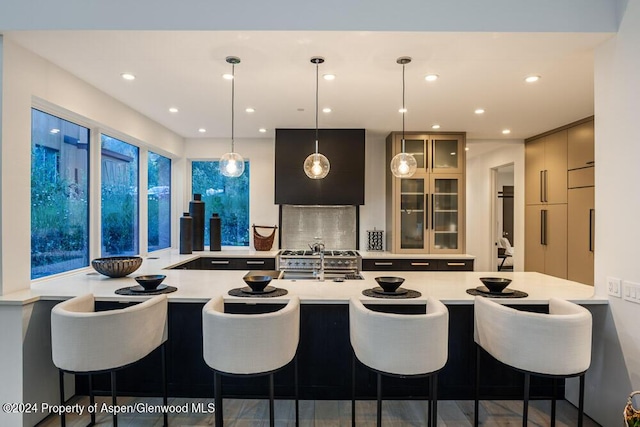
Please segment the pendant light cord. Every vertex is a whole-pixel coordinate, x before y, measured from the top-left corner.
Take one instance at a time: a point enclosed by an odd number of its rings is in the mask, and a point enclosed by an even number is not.
[[[405,117],[406,113],[405,102],[405,65],[403,62],[402,67],[402,151],[404,154],[405,150]]]
[[[316,127],[315,134],[315,148],[316,156],[318,153],[318,119],[318,99],[319,87],[318,80],[319,66],[317,62],[316,63],[316,88],[315,103],[316,101],[315,110],[315,123]]]
[[[232,92],[231,113],[231,123],[232,127],[231,132],[231,137],[232,141],[231,152],[235,152],[234,147],[234,115],[235,107],[234,109],[235,97],[235,64],[232,63]]]

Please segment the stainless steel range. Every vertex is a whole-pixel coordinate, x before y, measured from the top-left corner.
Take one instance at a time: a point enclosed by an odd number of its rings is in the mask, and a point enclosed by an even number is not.
[[[361,258],[358,252],[353,250],[327,250],[321,249],[316,251],[308,250],[282,250],[278,256],[278,269],[284,272],[283,278],[296,279],[317,279],[321,280],[325,277],[328,279],[361,279],[359,272],[361,268]]]

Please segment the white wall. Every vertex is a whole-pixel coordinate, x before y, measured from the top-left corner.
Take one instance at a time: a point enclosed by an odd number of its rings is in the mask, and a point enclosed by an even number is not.
[[[34,102],[57,106],[62,110],[77,114],[79,120],[86,120],[83,125],[93,127],[99,122],[104,130],[117,131],[116,135],[125,135],[154,147],[154,151],[173,158],[182,156],[183,139],[179,136],[58,67],[5,39],[3,45],[3,99],[1,162],[2,178],[1,236],[2,242],[2,272],[0,293],[6,293],[30,287],[30,229],[29,214],[30,210],[31,108]],[[99,202],[99,195],[94,195],[92,206]],[[173,170],[180,168],[180,161]]]
[[[596,213],[595,292],[601,296],[607,295],[606,276],[612,276],[640,283],[640,270],[638,266],[640,234],[640,192],[638,188],[640,181],[640,85],[637,76],[640,65],[640,0],[630,0],[618,36],[597,49],[595,59],[595,102],[596,178],[595,207]],[[587,375],[587,402],[589,414],[604,426],[621,424],[621,412],[630,391],[640,389],[640,335],[638,329],[640,306],[614,297],[609,297],[611,311],[602,318],[604,326],[595,331],[596,356]]]
[[[471,153],[476,150],[482,151],[482,145],[489,145],[496,148],[479,155],[470,155],[467,159],[466,182],[466,235],[467,239],[466,252],[476,256],[475,265],[475,271],[495,271],[496,267],[494,236],[495,227],[491,222],[491,204],[495,197],[492,176],[492,169],[501,166],[513,163],[514,167],[514,184],[515,188],[514,203],[514,240],[518,242],[524,242],[524,142],[520,140],[489,141],[477,140],[468,140],[467,144]],[[522,244],[515,248],[514,265],[514,271],[524,271],[524,249]]]
[[[365,204],[360,207],[360,249],[366,250],[367,246],[367,230],[372,230],[375,228],[379,230],[385,230],[385,237],[386,239],[385,204],[385,177],[386,169],[390,166],[386,163],[385,154],[385,141],[386,135],[379,135],[367,132],[365,134]]]

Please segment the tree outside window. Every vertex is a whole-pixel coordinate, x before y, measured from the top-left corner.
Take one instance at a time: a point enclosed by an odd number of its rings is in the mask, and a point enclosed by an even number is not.
[[[218,213],[221,219],[221,245],[226,246],[249,246],[249,162],[245,160],[245,169],[242,176],[235,178],[228,178],[219,173],[219,161],[192,161],[192,190],[194,194],[202,194],[202,200],[205,204],[205,245],[209,245],[209,220],[213,213]]]

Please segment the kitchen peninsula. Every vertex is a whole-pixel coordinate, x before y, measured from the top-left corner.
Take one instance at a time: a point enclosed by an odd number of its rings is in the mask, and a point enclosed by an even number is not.
[[[355,296],[368,304],[405,313],[424,311],[425,297],[432,296],[447,304],[450,314],[449,360],[440,377],[440,396],[444,399],[470,399],[473,389],[473,297],[465,292],[480,285],[479,278],[497,273],[452,271],[442,272],[390,272],[362,271],[363,280],[347,280],[343,282],[304,280],[272,280],[271,285],[288,290],[288,295],[274,298],[244,298],[228,296],[228,290],[245,286],[242,278],[248,270],[190,270],[170,268],[201,257],[220,256],[246,258],[276,257],[277,252],[232,251],[202,252],[182,256],[174,250],[160,252],[145,258],[140,269],[128,277],[113,279],[99,274],[90,268],[70,274],[34,282],[29,289],[0,297],[0,319],[5,324],[21,324],[22,336],[4,339],[12,364],[3,363],[2,370],[9,370],[7,378],[14,378],[12,395],[16,401],[57,402],[57,373],[51,362],[49,328],[50,310],[57,302],[80,294],[93,293],[102,310],[142,300],[147,297],[115,295],[115,289],[135,285],[134,275],[163,273],[167,276],[164,283],[179,288],[169,295],[169,393],[173,396],[213,396],[212,375],[202,359],[201,318],[202,305],[213,297],[223,294],[228,312],[262,312],[280,308],[292,294],[301,299],[301,337],[299,350],[300,394],[301,399],[350,399],[351,357],[348,326],[348,299]],[[592,287],[542,274],[523,272],[499,272],[500,276],[513,279],[510,287],[528,293],[526,298],[505,300],[508,304],[518,305],[524,309],[545,311],[550,297],[557,297],[587,306],[592,311],[607,304],[607,299],[594,297]],[[119,373],[119,394],[152,394],[160,388],[156,373],[158,354],[152,354],[133,370],[125,369]],[[508,374],[488,357],[483,363],[489,364],[487,386],[482,392],[488,397],[517,397],[521,392],[521,378],[516,374]],[[406,278],[403,287],[421,292],[421,298],[394,300],[365,297],[361,291],[377,286],[374,278],[381,275],[394,275]],[[266,394],[266,384],[258,378],[242,382],[230,378],[224,386],[229,395],[255,397]],[[424,395],[425,386],[419,379],[406,382],[390,380],[385,385],[385,396],[407,398]],[[375,397],[375,378],[369,371],[357,368],[358,398]],[[293,371],[289,366],[276,379],[276,396],[290,397]],[[546,382],[534,383],[533,394],[547,393],[550,389]],[[93,385],[99,391],[108,389],[108,382],[97,378]],[[81,378],[76,384],[78,394],[86,392]]]

